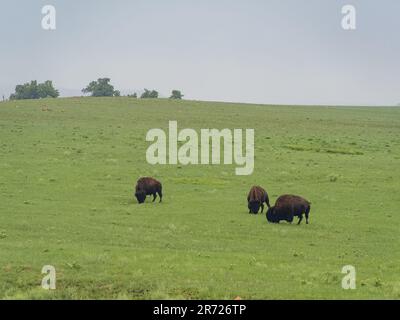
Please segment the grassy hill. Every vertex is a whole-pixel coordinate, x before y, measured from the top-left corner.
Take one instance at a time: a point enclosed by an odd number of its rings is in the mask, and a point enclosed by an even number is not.
[[[237,296],[250,299],[315,298],[400,298],[400,213],[400,108],[369,108],[269,106],[189,101],[145,100],[126,98],[70,98],[66,99],[0,102],[0,298],[105,298],[138,299],[205,298],[232,299]],[[234,166],[150,166],[145,159],[145,152],[150,143],[145,141],[146,132],[152,128],[168,129],[168,120],[178,120],[178,128],[255,128],[255,170],[252,176],[234,176]],[[312,202],[310,225],[268,224],[264,215],[248,215],[246,197],[253,183],[265,186],[273,203],[281,193],[300,194]],[[135,182],[141,176],[154,176],[164,184],[164,202],[138,205],[133,197]],[[57,289],[49,292],[40,287],[43,265],[54,265],[57,272]],[[343,290],[341,286],[344,265],[354,265],[357,271],[357,290]]]

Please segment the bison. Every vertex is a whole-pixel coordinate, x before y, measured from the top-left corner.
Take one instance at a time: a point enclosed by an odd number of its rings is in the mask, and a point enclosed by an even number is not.
[[[270,207],[269,199],[267,193],[262,187],[258,186],[253,186],[250,191],[247,197],[249,213],[258,214],[261,205],[261,212],[263,212],[264,208],[264,201],[267,205],[269,209]]]
[[[281,195],[276,201],[275,206],[271,207],[267,210],[266,217],[268,221],[274,223],[278,223],[283,220],[285,220],[290,223],[292,223],[295,215],[299,218],[298,223],[299,225],[303,219],[303,214],[305,214],[307,224],[309,223],[308,218],[309,220],[310,207],[311,203],[305,199],[299,196],[293,195]]]
[[[153,178],[149,177],[143,177],[138,180],[136,185],[135,192],[135,196],[139,204],[143,203],[145,200],[147,195],[153,195],[153,203],[156,199],[158,194],[160,198],[160,203],[162,200],[162,185],[160,182]]]

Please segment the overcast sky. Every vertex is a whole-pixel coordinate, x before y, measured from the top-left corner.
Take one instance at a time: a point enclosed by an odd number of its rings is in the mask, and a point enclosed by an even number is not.
[[[102,77],[110,77],[115,88],[127,93],[145,88],[156,89],[165,97],[174,89],[181,89],[187,99],[285,104],[384,105],[400,104],[400,0],[394,0],[213,0],[46,0],[0,0],[0,94],[8,96],[17,84],[36,79],[40,81],[52,79],[63,95],[79,95],[82,88],[92,80]],[[346,4],[355,5],[357,12],[357,30],[346,31],[341,28],[341,7]],[[57,30],[47,32],[41,28],[42,5],[53,4],[57,11]]]

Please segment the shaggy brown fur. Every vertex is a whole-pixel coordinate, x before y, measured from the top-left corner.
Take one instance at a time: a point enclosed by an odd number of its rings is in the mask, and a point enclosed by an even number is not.
[[[266,216],[269,222],[278,223],[282,220],[292,223],[295,215],[299,218],[298,224],[300,224],[303,218],[304,213],[306,218],[306,223],[308,224],[309,215],[311,207],[310,208],[311,203],[305,199],[299,196],[291,195],[281,195],[276,201],[275,206],[268,209]]]
[[[260,206],[261,206],[261,212],[263,212],[264,208],[264,201],[267,205],[269,209],[270,207],[269,200],[267,192],[261,187],[259,186],[253,186],[250,191],[247,198],[248,204],[249,213],[258,214]]]
[[[154,202],[158,194],[160,198],[160,203],[162,200],[162,185],[160,182],[153,178],[149,177],[143,177],[138,180],[136,185],[135,192],[135,196],[137,200],[139,203],[143,203],[145,200],[147,195],[153,195],[153,202]]]

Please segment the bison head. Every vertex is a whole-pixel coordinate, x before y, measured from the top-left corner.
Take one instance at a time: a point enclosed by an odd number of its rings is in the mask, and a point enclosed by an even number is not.
[[[143,191],[137,191],[135,194],[135,196],[139,204],[144,203],[144,202],[146,198],[146,193]]]
[[[268,221],[269,222],[273,223],[277,223],[279,222],[279,218],[275,212],[275,207],[271,207],[267,209],[266,217]]]
[[[260,202],[256,201],[251,201],[248,203],[248,207],[251,213],[256,214],[258,214],[260,207]]]

